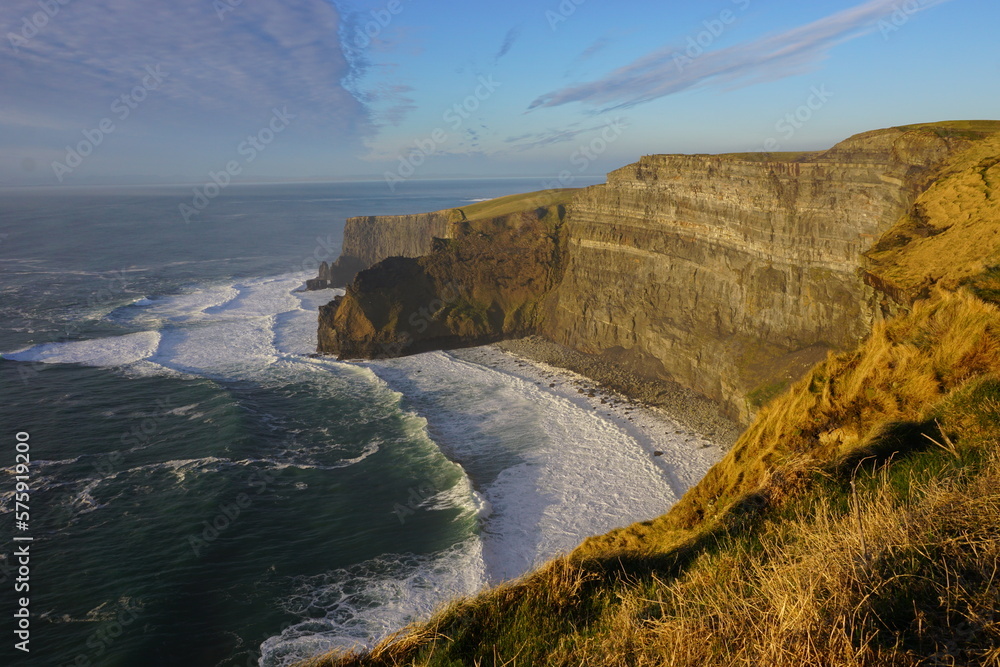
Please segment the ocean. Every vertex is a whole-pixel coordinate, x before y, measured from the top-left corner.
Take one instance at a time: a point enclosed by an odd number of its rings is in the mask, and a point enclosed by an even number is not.
[[[0,193],[0,412],[5,446],[0,453],[0,538],[5,544],[0,573],[5,630],[0,663],[38,666],[99,665],[281,666],[329,648],[368,645],[451,598],[514,577],[596,533],[661,514],[681,493],[623,426],[523,375],[445,352],[359,364],[314,357],[317,308],[337,291],[302,292],[320,261],[337,258],[345,217],[423,212],[540,188],[535,179],[408,182],[391,194],[383,183],[232,185],[186,224],[177,206],[190,200],[190,187],[25,190]],[[17,565],[13,550],[30,543],[30,654],[15,650]],[[28,526],[16,523],[16,434],[30,446]]]

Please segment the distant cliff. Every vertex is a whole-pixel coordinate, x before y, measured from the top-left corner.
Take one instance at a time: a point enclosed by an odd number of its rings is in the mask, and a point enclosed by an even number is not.
[[[433,250],[433,238],[443,238],[449,236],[451,209],[429,213],[394,216],[365,216],[348,218],[345,224],[341,256],[331,266],[324,262],[320,266],[318,278],[307,281],[307,288],[311,290],[345,286],[352,282],[358,272],[390,257],[417,257],[428,254]]]
[[[532,199],[528,210],[512,212],[488,211],[486,216],[467,220],[464,209],[455,209],[447,237],[434,240],[434,251],[420,258],[394,256],[358,273],[343,295],[320,309],[319,351],[348,358],[397,356],[435,349],[479,344],[536,332],[540,325],[541,303],[559,279],[560,256],[559,235],[566,213],[567,194],[545,193]]]
[[[907,304],[881,280],[878,269],[863,254],[904,216],[914,213],[914,200],[934,182],[944,164],[984,135],[918,125],[859,134],[824,152],[807,154],[652,155],[609,174],[607,183],[577,191],[563,211],[555,212],[522,197],[520,212],[491,217],[489,224],[446,225],[445,214],[356,220],[344,253],[350,269],[385,255],[423,255],[419,260],[389,260],[361,273],[342,300],[324,309],[320,319],[320,351],[348,357],[401,354],[537,332],[579,351],[603,355],[648,376],[671,378],[719,402],[734,416],[746,422],[756,409],[833,349],[848,349],[866,335],[875,321]],[[422,316],[430,303],[435,317]],[[452,239],[434,246],[434,237]]]

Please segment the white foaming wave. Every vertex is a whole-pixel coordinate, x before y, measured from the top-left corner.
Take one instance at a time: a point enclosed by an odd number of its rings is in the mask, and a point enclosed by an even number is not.
[[[199,287],[178,294],[153,297],[146,296],[128,305],[118,308],[110,313],[112,319],[157,326],[166,323],[180,323],[205,319],[204,310],[222,305],[237,297],[238,292],[234,285],[224,284]]]
[[[419,509],[433,511],[445,511],[453,509],[462,510],[455,520],[459,520],[471,516],[477,516],[483,518],[489,515],[489,504],[472,487],[471,481],[464,472],[457,483],[447,489],[429,497],[418,505]]]
[[[227,317],[235,316],[244,317],[261,317],[270,316],[298,308],[300,302],[290,293],[300,282],[296,273],[294,276],[284,276],[260,279],[234,285],[235,295],[226,301],[203,310],[204,315]]]
[[[369,646],[412,621],[428,617],[438,606],[455,597],[473,594],[484,586],[486,581],[482,565],[481,543],[478,538],[471,538],[444,551],[426,556],[404,555],[385,555],[350,568],[299,579],[296,592],[282,603],[285,610],[303,619],[262,644],[260,666],[265,667],[286,667],[304,659],[335,649],[347,649]]]
[[[299,301],[295,308],[287,311],[278,316],[275,331],[274,345],[282,354],[305,355],[315,352],[317,340],[317,314],[320,306],[326,304],[335,297],[344,293],[344,289],[327,289],[311,291],[294,291],[293,296]]]
[[[273,459],[245,460],[236,462],[237,464],[246,465],[264,462],[270,465],[271,468],[281,470],[291,468],[305,470],[334,470],[354,465],[363,461],[380,450],[379,444],[375,442],[367,442],[359,455],[351,458],[343,459],[334,464],[325,464],[327,465],[314,464],[298,461],[278,461]]]
[[[316,348],[316,310],[344,290],[299,291],[306,274],[295,273],[225,285],[210,286],[175,295],[139,299],[129,305],[116,308],[109,316],[112,320],[150,327],[155,330],[90,340],[41,344],[5,354],[11,360],[50,363],[74,363],[102,367],[127,367],[128,374],[138,376],[163,375],[199,376],[215,378],[250,379],[280,359],[303,362]],[[347,366],[326,360],[342,368]]]
[[[492,510],[484,519],[484,556],[488,573],[494,581],[517,577],[532,567],[574,548],[583,538],[662,514],[677,500],[668,479],[633,438],[619,426],[523,378],[459,360],[445,353],[433,353],[367,365],[421,405],[435,438],[445,452],[469,471],[478,490]]]
[[[99,339],[48,343],[33,346],[20,351],[4,354],[5,358],[16,361],[26,361],[48,363],[75,363],[88,366],[105,367],[114,367],[127,365],[151,356],[156,350],[160,341],[160,333],[153,331],[149,331]]]
[[[259,373],[261,369],[274,363],[279,358],[273,346],[273,318],[249,318],[182,328],[172,328],[163,330],[159,348],[149,361],[177,371],[208,377],[220,377],[243,378]]]

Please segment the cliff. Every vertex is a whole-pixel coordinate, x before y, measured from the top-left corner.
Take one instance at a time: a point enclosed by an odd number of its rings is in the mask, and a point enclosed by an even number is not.
[[[302,666],[508,664],[583,665],[857,665],[998,664],[1000,538],[1000,138],[1000,123],[966,122],[909,127],[861,135],[829,151],[784,161],[736,156],[654,156],[612,174],[606,185],[580,192],[556,234],[555,287],[546,292],[536,324],[540,330],[623,360],[646,354],[666,369],[677,362],[669,345],[653,356],[658,340],[693,349],[698,335],[712,352],[738,360],[747,347],[726,348],[724,337],[743,338],[777,360],[827,330],[818,347],[844,344],[763,407],[724,458],[664,515],[587,539],[577,549],[518,579],[458,600],[367,650],[329,653]],[[741,371],[702,357],[690,377],[739,379]],[[648,298],[652,280],[674,280]],[[737,185],[738,196],[726,195],[725,179]],[[617,336],[632,348],[606,347]],[[602,289],[601,280],[619,280],[614,289]],[[748,327],[761,326],[755,341]]]
[[[322,262],[317,278],[307,281],[306,289],[313,290],[345,286],[351,283],[358,272],[390,257],[418,257],[432,252],[434,238],[444,238],[449,235],[452,209],[428,213],[396,216],[364,216],[348,218],[345,223],[341,255],[332,265]]]
[[[338,354],[342,358],[391,357],[434,349],[482,344],[510,337],[520,337],[538,330],[541,301],[557,283],[559,262],[559,231],[566,214],[565,206],[549,196],[533,201],[529,210],[469,220],[460,209],[448,231],[449,237],[436,239],[433,252],[420,258],[392,257],[358,273],[343,295],[320,309],[318,352]]]
[[[507,197],[508,212],[493,218],[490,232],[474,227],[458,232],[455,211],[394,218],[356,218],[340,264],[353,268],[389,253],[403,256],[434,245],[433,237],[464,238],[458,246],[440,245],[415,262],[378,264],[348,289],[347,296],[321,313],[319,351],[348,357],[406,353],[538,332],[577,351],[600,355],[652,378],[672,379],[722,404],[730,415],[747,423],[755,411],[832,350],[849,348],[869,332],[873,323],[901,307],[864,253],[914,207],[914,203],[953,158],[977,143],[986,133],[945,131],[935,126],[915,126],[862,133],[820,153],[785,155],[653,155],[609,174],[607,183],[578,191],[569,202],[565,221],[556,226],[523,227],[523,215],[533,216],[537,202]],[[519,307],[510,298],[508,282],[525,271],[533,276],[529,287],[517,285]],[[434,301],[446,305],[437,317],[424,323],[417,313]],[[453,304],[442,291],[447,285],[467,296]],[[470,231],[482,239],[473,251]],[[402,280],[411,288],[390,287]]]
[[[934,166],[965,143],[922,131],[887,130],[854,137],[826,152],[793,161],[753,161],[727,156],[650,156],[609,174],[606,184],[588,188],[574,199],[567,229],[568,260],[563,281],[553,293],[542,332],[560,343],[591,353],[616,353],[626,364],[676,380],[725,405],[733,416],[746,422],[755,409],[833,349],[845,349],[860,340],[883,313],[881,298],[859,276],[863,252],[905,212],[927,185]]]

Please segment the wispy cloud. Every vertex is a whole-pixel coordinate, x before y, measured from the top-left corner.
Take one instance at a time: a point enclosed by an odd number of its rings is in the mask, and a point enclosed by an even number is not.
[[[503,142],[511,145],[504,151],[518,152],[564,142],[571,141],[579,135],[604,129],[608,125],[604,123],[596,124],[581,127],[582,123],[578,121],[559,129],[548,129],[509,137]]]
[[[529,105],[529,109],[552,107],[578,102],[610,108],[627,108],[696,87],[709,85],[740,86],[779,79],[808,70],[824,59],[832,48],[839,44],[876,30],[880,19],[888,19],[899,4],[899,0],[872,0],[796,28],[756,40],[705,53],[696,58],[678,62],[676,48],[665,48],[647,55],[594,81],[567,87],[541,95]],[[919,10],[926,9],[950,0],[919,0]]]
[[[338,35],[339,15],[328,1],[307,0],[291,5],[244,3],[233,6],[201,0],[173,0],[169,3],[137,3],[130,0],[93,0],[59,4],[60,10],[28,40],[5,40],[4,86],[6,102],[18,112],[76,115],[86,117],[135,86],[147,66],[159,66],[169,75],[156,94],[170,110],[171,122],[183,123],[205,117],[258,117],[274,106],[294,107],[301,117],[355,131],[367,123],[365,108],[340,85],[351,70],[343,55]],[[0,25],[19,34],[23,19],[39,12],[36,0],[5,0],[0,11]],[[229,11],[217,12],[219,6],[229,7]]]
[[[508,30],[501,45],[494,58],[494,62],[498,61],[506,55],[511,49],[520,35],[521,30],[521,26],[515,26]]]
[[[373,112],[376,125],[388,124],[394,126],[399,126],[411,112],[415,111],[417,106],[413,98],[409,95],[414,90],[410,85],[383,83],[376,86],[368,95],[371,107],[378,110]]]
[[[605,36],[598,39],[589,46],[578,56],[577,61],[583,61],[590,58],[607,47],[611,42],[610,38]]]

